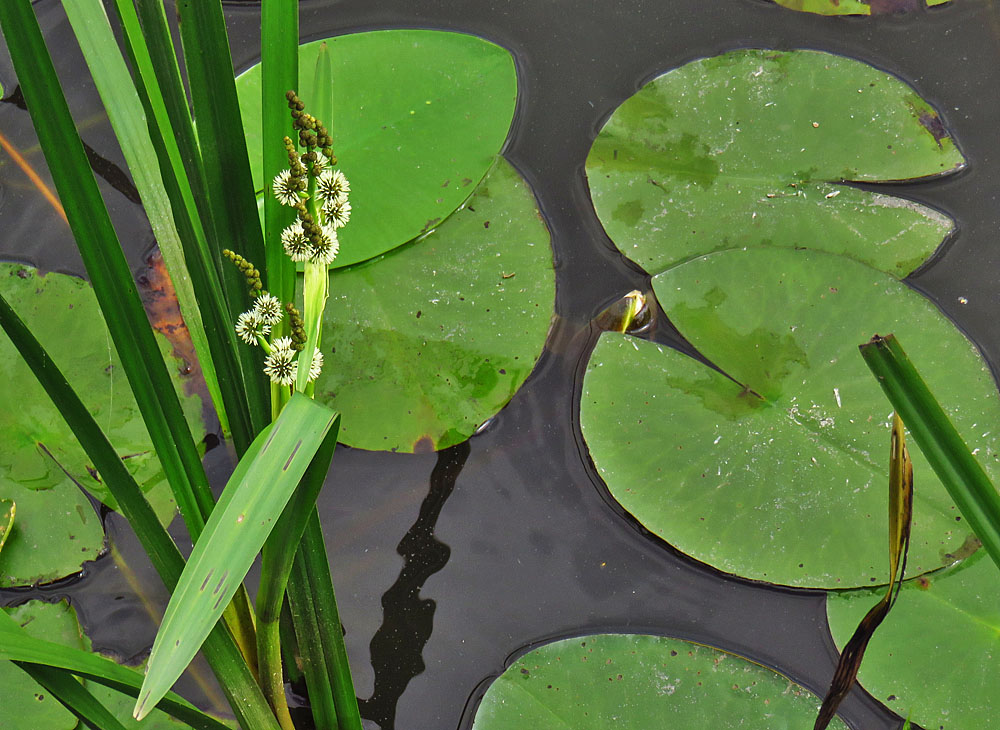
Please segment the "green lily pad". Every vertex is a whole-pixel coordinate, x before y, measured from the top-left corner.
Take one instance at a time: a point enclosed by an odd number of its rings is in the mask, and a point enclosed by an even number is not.
[[[316,396],[344,415],[340,440],[348,445],[375,450],[409,451],[439,449],[461,442],[506,404],[530,373],[542,349],[550,325],[554,296],[554,275],[548,231],[541,220],[531,191],[510,164],[500,158],[466,204],[427,236],[367,263],[332,271],[323,332],[324,369],[316,388]]]
[[[78,571],[83,561],[94,559],[103,547],[104,534],[96,512],[77,484],[114,509],[116,504],[58,412],[6,336],[0,337],[0,374],[10,393],[17,393],[17,407],[0,409],[0,432],[4,446],[0,454],[0,497],[17,502],[17,516],[0,560],[0,587],[51,581]],[[45,274],[20,264],[0,263],[0,290],[46,348],[109,437],[165,524],[176,512],[172,498],[89,284],[81,280],[60,274]],[[181,396],[188,423],[199,424],[201,403],[197,396]],[[160,338],[162,353],[170,360],[168,343]]]
[[[772,0],[787,9],[823,15],[869,15],[896,14],[914,11],[922,8],[945,4],[952,0],[904,0]]]
[[[334,118],[328,121],[339,165],[351,182],[351,223],[339,232],[340,252],[334,266],[341,267],[364,261],[411,240],[449,216],[468,196],[491,167],[506,138],[516,103],[516,74],[512,58],[506,50],[475,36],[430,30],[387,30],[346,35],[327,40],[333,69],[333,89],[321,90],[314,88],[315,62],[322,40],[300,46],[300,95],[309,108],[321,93],[331,93]],[[261,159],[260,72],[259,64],[238,77],[237,85],[256,189],[264,190]]]
[[[896,181],[954,172],[964,162],[935,110],[901,80],[858,61],[817,51],[784,52],[750,49],[694,61],[654,79],[617,109],[600,132],[587,159],[586,170],[595,209],[609,236],[624,254],[653,274],[688,258],[717,250],[746,246],[809,247],[842,253],[902,277],[924,261],[952,228],[949,218],[922,205],[846,186],[841,181]]]
[[[580,423],[593,460],[613,496],[646,527],[678,549],[725,572],[774,583],[804,587],[841,588],[886,582],[888,446],[891,409],[856,349],[874,333],[896,332],[968,444],[977,450],[990,477],[1000,477],[1000,403],[990,371],[973,346],[932,304],[896,279],[845,257],[807,250],[762,248],[713,253],[654,276],[653,287],[660,305],[694,346],[735,380],[669,348],[610,332],[601,335],[585,374]],[[908,575],[948,565],[971,532],[919,451],[911,450],[917,482]]]
[[[3,659],[0,663],[0,714],[5,730],[72,730],[78,726],[78,719],[27,674],[11,662]],[[29,635],[79,649],[86,649],[85,641],[74,611],[67,603],[48,604],[38,601],[31,601],[16,608],[4,610],[22,625]]]
[[[514,662],[488,689],[478,709],[472,730],[562,729],[585,730],[672,728],[725,730],[731,728],[782,730],[811,727],[820,703],[815,696],[779,674],[737,656],[681,640],[645,635],[598,634],[558,641],[535,649]],[[846,726],[836,717],[829,727],[843,730]]]
[[[982,550],[950,569],[905,583],[887,621],[877,630],[868,647],[859,674],[859,683],[889,708],[925,728],[956,730],[996,726],[996,678],[1000,669],[1000,607],[995,599],[1000,592],[1000,572]],[[871,591],[843,591],[828,595],[827,610],[832,633],[839,648],[846,642],[873,599]]]

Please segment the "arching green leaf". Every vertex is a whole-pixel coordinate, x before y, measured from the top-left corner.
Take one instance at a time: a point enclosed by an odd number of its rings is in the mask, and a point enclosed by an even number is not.
[[[601,336],[585,375],[581,407],[581,426],[595,464],[615,498],[644,525],[683,552],[729,573],[780,584],[833,588],[879,584],[885,581],[887,437],[891,410],[856,349],[875,332],[897,332],[958,429],[994,480],[1000,471],[1000,435],[992,425],[1000,422],[1000,405],[990,371],[971,344],[929,302],[897,280],[847,258],[819,252],[762,248],[714,253],[654,276],[653,288],[662,307],[694,346],[736,380],[665,347],[608,332]],[[911,452],[917,481],[908,575],[947,565],[970,533],[918,449]]]
[[[570,730],[647,730],[651,728],[787,730],[810,727],[820,703],[816,697],[783,676],[737,656],[681,640],[645,635],[598,634],[562,640],[535,649],[514,662],[488,689],[478,709],[472,730]],[[829,727],[842,729],[847,727],[837,718]]]
[[[429,235],[370,262],[332,272],[323,333],[324,369],[316,388],[316,396],[343,414],[342,442],[359,448],[410,452],[416,449],[440,449],[463,441],[507,403],[528,376],[543,347],[552,316],[554,277],[548,231],[540,219],[531,191],[510,164],[500,158],[466,204]]]
[[[78,721],[65,707],[12,662],[0,660],[0,716],[3,720],[3,726],[12,730],[72,730],[77,727]],[[74,610],[65,603],[48,604],[37,601],[31,601],[16,608],[4,609],[14,620],[21,624],[29,635],[78,649],[87,649]]]
[[[0,427],[4,448],[0,454],[0,497],[17,502],[17,517],[0,560],[0,587],[50,581],[78,571],[82,562],[94,559],[103,546],[103,533],[98,516],[77,483],[110,507],[117,506],[67,426],[9,340],[0,336],[0,373],[10,397],[16,395],[17,403],[0,410]],[[7,299],[48,350],[108,435],[164,522],[171,519],[176,508],[164,478],[90,286],[82,280],[59,274],[44,274],[21,264],[0,263],[0,287]],[[189,423],[199,423],[201,403],[197,396],[181,396]],[[169,345],[160,338],[161,352],[169,358]],[[175,382],[181,387],[180,369],[175,369]]]
[[[890,617],[871,640],[858,676],[860,684],[889,708],[925,728],[993,728],[996,722],[996,678],[1000,672],[1000,607],[995,599],[1000,591],[1000,574],[983,550],[952,568],[905,583]],[[865,612],[865,601],[871,601],[871,591],[831,592],[826,603],[831,630],[838,647],[850,636],[852,622]]]
[[[300,46],[300,97],[310,106],[322,92],[332,95],[333,119],[325,120],[332,133],[339,165],[351,183],[352,222],[340,232],[341,251],[334,265],[341,267],[363,261],[405,243],[441,222],[465,200],[490,168],[508,133],[516,100],[516,75],[512,58],[506,50],[475,36],[429,30],[385,30],[327,38],[333,73],[332,89],[316,89],[313,79],[321,40]],[[240,76],[237,84],[256,188],[260,191],[271,182],[262,180],[260,156],[260,88],[259,65]]]
[[[841,181],[897,181],[952,172],[965,164],[936,111],[899,79],[855,60],[815,51],[774,51],[749,49],[695,61],[654,79],[617,109],[600,132],[587,159],[587,174],[594,206],[606,230],[621,252],[653,274],[690,257],[726,248],[747,246],[810,247],[848,255],[902,277],[924,261],[952,228],[949,218],[921,205],[843,185]]]

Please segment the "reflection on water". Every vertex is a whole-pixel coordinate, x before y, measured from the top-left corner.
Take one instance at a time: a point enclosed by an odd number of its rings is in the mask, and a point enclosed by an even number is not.
[[[371,697],[360,701],[361,714],[364,718],[376,721],[383,730],[394,730],[397,704],[411,679],[424,671],[423,649],[431,635],[436,604],[433,599],[420,597],[420,592],[426,580],[445,566],[450,555],[450,548],[435,537],[434,529],[446,500],[451,496],[457,479],[470,453],[470,447],[467,441],[439,452],[437,463],[430,476],[430,491],[421,504],[418,518],[397,546],[397,553],[404,558],[404,565],[396,581],[382,596],[383,619],[370,644],[374,679],[374,691]]]

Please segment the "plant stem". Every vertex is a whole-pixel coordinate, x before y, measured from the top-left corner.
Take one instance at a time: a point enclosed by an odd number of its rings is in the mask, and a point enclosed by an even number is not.
[[[1000,569],[1000,496],[964,441],[907,356],[893,334],[883,337],[876,335],[867,343],[860,346],[861,353],[892,405],[900,415],[917,444],[965,518],[996,564]]]

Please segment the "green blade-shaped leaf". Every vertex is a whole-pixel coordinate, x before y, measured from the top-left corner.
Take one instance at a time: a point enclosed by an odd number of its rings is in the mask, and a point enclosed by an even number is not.
[[[1,553],[9,535],[14,522],[16,511],[16,504],[13,500],[7,499],[0,499],[0,551]]]
[[[80,649],[79,633],[76,637],[77,646],[67,645],[29,635],[28,631],[20,626],[16,618],[0,610],[0,659],[28,663],[60,669],[91,680],[134,697],[138,695],[144,677],[141,673],[118,664],[97,654]],[[171,691],[159,703],[158,708],[200,730],[229,730],[228,726],[198,710],[195,706]],[[42,605],[34,608],[29,616],[30,624],[41,623],[51,639],[52,626],[51,618],[45,620],[45,616],[53,613],[59,607]],[[35,620],[39,613],[44,617],[42,621]],[[80,631],[73,621],[75,632]],[[5,696],[0,689],[0,697]],[[13,707],[7,703],[3,707]]]
[[[146,679],[134,713],[139,720],[153,707],[186,668],[237,589],[317,450],[340,417],[332,410],[296,392],[273,424],[260,434],[240,461],[192,554],[168,605],[153,647]]]
[[[93,730],[125,730],[121,723],[86,689],[71,675],[46,666],[27,664],[19,664],[22,670],[60,701],[69,711],[80,719],[85,725]]]
[[[918,11],[924,8],[945,4],[952,0],[903,0],[773,0],[776,4],[791,10],[829,16],[840,15],[894,15],[902,13]]]
[[[169,200],[160,173],[156,152],[152,145],[144,111],[100,0],[63,0],[63,5],[90,70],[138,191],[158,245],[170,272],[179,305],[199,358],[206,384],[218,409],[222,408],[221,397],[198,302],[190,279],[185,269],[185,257]]]
[[[106,321],[150,435],[157,445],[158,453],[191,534],[197,535],[203,522],[202,513],[211,510],[212,497],[201,461],[151,330],[115,232],[67,104],[29,0],[16,0],[0,3],[0,22],[42,149]]]
[[[487,691],[477,711],[472,730],[651,730],[655,729],[712,730],[784,730],[807,727],[819,704],[816,696],[777,673],[732,654],[682,640],[646,635],[596,634],[561,640],[536,648],[513,662]],[[842,730],[847,727],[837,718],[831,726]]]

